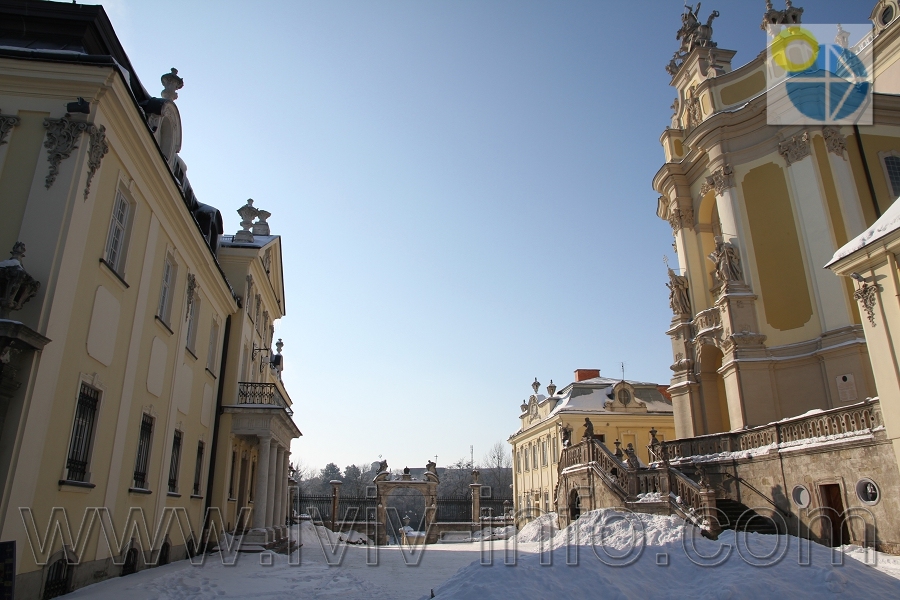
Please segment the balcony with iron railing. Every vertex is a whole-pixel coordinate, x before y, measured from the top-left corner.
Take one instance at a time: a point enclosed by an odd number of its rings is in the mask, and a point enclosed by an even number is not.
[[[288,416],[293,416],[293,412],[289,404],[282,394],[275,383],[267,383],[239,382],[237,405],[246,407],[249,406],[265,408],[272,407],[277,407],[282,409],[286,412]]]

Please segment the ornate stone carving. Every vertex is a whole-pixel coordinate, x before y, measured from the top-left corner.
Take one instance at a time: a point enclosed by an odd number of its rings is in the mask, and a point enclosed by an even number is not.
[[[779,11],[774,9],[771,0],[766,0],[766,7],[767,9],[760,27],[762,30],[767,31],[773,26],[778,25],[787,25],[800,24],[803,11],[803,8],[793,8],[791,0],[786,0],[786,9]]]
[[[190,316],[194,300],[197,284],[195,275],[191,273],[188,273],[187,278],[187,295],[185,320],[187,320]]]
[[[716,243],[715,250],[708,255],[708,259],[716,265],[715,276],[717,288],[729,282],[739,282],[743,281],[741,264],[737,249],[732,244],[725,242],[721,236],[716,236],[715,241]]]
[[[86,185],[84,192],[84,198],[86,201],[90,190],[91,181],[94,175],[99,168],[103,157],[108,153],[109,149],[105,134],[105,126],[102,125],[98,127],[92,125],[87,129],[90,139],[90,143],[88,155],[88,175]]]
[[[805,158],[810,155],[810,150],[809,135],[807,131],[784,142],[779,143],[779,152],[785,160],[788,166]]]
[[[6,138],[11,130],[18,124],[20,120],[19,117],[0,115],[0,145],[6,144]]]
[[[876,285],[871,285],[866,282],[863,282],[857,289],[854,294],[854,299],[858,301],[865,312],[868,320],[873,328],[875,324],[874,308],[876,303]]]
[[[161,93],[161,97],[173,101],[178,98],[177,90],[183,88],[184,82],[183,78],[178,76],[178,71],[176,68],[172,68],[169,73],[164,74],[161,78],[161,83],[163,84],[164,88]]]
[[[839,128],[831,126],[823,127],[823,135],[825,142],[827,151],[835,154],[840,157],[844,158],[844,153],[846,149],[846,141],[844,136],[840,132]]]
[[[702,121],[702,114],[700,102],[700,99],[693,94],[695,94],[696,86],[691,86],[688,92],[688,96],[685,100],[686,112],[687,113],[688,127],[692,129],[698,126]]]
[[[48,161],[50,165],[50,169],[45,181],[45,187],[49,190],[59,173],[59,165],[62,161],[70,156],[72,151],[78,148],[77,143],[82,133],[92,126],[87,122],[71,120],[67,115],[60,119],[44,119],[44,126],[48,131],[44,146],[48,151]]]
[[[22,263],[25,253],[25,245],[21,242],[16,242],[10,254],[10,259],[0,262],[0,318],[7,318],[10,311],[20,310],[28,300],[35,296],[41,284],[26,272]]]
[[[686,277],[676,274],[670,267],[668,270],[669,281],[666,285],[669,289],[669,304],[675,315],[691,315],[691,310],[688,281]]]
[[[712,11],[705,25],[700,23],[699,17],[700,3],[695,7],[691,6],[685,6],[685,10],[682,15],[682,25],[676,35],[676,39],[681,41],[679,52],[683,55],[690,53],[695,47],[715,47],[716,43],[712,41],[712,33],[713,35],[712,22],[721,14],[717,11]]]
[[[726,190],[734,186],[733,175],[733,167],[727,164],[711,173],[706,179],[704,183],[701,187],[701,194],[704,195],[710,191],[715,190],[717,196],[723,195]]]
[[[670,107],[673,111],[673,114],[671,118],[670,127],[673,129],[681,129],[680,120],[680,100],[676,97]]]
[[[693,229],[694,212],[692,208],[688,207],[682,208],[675,206],[669,209],[669,214],[667,219],[675,234],[683,228]]]
[[[253,223],[253,219],[257,216],[258,210],[253,205],[253,198],[247,200],[246,204],[237,210],[241,220],[240,225],[242,229],[235,234],[234,239],[235,242],[243,242],[252,243],[254,240],[251,230]]]

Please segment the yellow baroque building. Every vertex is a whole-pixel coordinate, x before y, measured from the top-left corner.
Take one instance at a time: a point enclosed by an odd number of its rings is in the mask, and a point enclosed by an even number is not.
[[[263,547],[279,543],[286,535],[290,442],[301,434],[292,417],[291,400],[281,380],[281,342],[272,349],[275,322],[286,314],[280,236],[269,234],[268,213],[249,202],[239,209],[242,231],[225,236],[220,211],[197,200],[180,155],[182,125],[176,100],[184,82],[175,69],[162,76],[159,97],[147,92],[130,63],[102,7],[52,2],[4,2],[0,6],[0,247],[12,255],[0,265],[0,545],[6,565],[14,559],[16,598],[50,598],[97,581],[184,557],[201,549],[204,531],[247,533],[244,540]],[[68,518],[59,535],[44,537],[50,523]],[[110,546],[100,524],[115,536]],[[92,528],[78,526],[93,514]]]
[[[660,136],[666,160],[652,182],[659,195],[657,215],[671,224],[679,267],[669,270],[673,317],[669,331],[673,352],[671,392],[678,438],[738,430],[821,409],[839,408],[878,394],[853,287],[849,279],[837,278],[822,268],[839,248],[874,222],[900,193],[900,11],[895,0],[880,0],[871,12],[873,31],[850,49],[874,63],[873,125],[767,125],[767,64],[765,51],[740,68],[732,69],[733,51],[702,43],[668,65],[677,94],[671,124]],[[804,9],[790,6],[778,11],[770,6],[763,23],[799,23]],[[842,44],[840,30],[835,31],[836,43]]]
[[[665,387],[650,383],[602,378],[598,369],[577,369],[574,381],[559,391],[552,382],[546,387],[547,395],[538,393],[541,385],[536,380],[532,385],[533,393],[520,407],[520,429],[507,440],[512,445],[513,469],[513,496],[517,513],[527,520],[555,509],[556,489],[559,478],[559,461],[563,448],[582,441],[587,434],[625,458],[631,455],[642,464],[650,463],[648,448],[652,440],[651,429],[659,441],[675,439],[675,431],[672,404],[664,394]],[[591,429],[585,429],[588,421]]]

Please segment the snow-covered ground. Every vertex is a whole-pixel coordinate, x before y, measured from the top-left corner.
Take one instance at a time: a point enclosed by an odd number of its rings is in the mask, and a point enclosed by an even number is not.
[[[437,599],[488,600],[494,598],[543,599],[549,597],[622,598],[757,598],[764,594],[795,598],[843,597],[900,598],[900,558],[848,546],[833,555],[831,549],[789,537],[723,532],[717,542],[694,535],[675,517],[627,514],[607,510],[588,513],[567,529],[556,530],[555,515],[544,515],[509,540],[431,545],[414,550],[373,546],[341,544],[331,532],[306,522],[295,529],[302,537],[303,547],[290,556],[267,553],[239,555],[233,567],[224,565],[217,554],[209,555],[203,567],[183,561],[88,586],[66,597],[104,600],[165,598],[370,599],[430,598],[432,589]],[[508,531],[497,529],[477,538],[504,538]]]

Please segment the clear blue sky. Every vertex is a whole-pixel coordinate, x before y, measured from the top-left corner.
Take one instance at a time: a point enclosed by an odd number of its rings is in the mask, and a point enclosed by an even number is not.
[[[657,218],[651,179],[664,160],[658,137],[668,123],[675,93],[663,68],[676,48],[682,1],[607,2],[435,1],[134,2],[102,1],[141,80],[151,93],[160,93],[159,76],[176,66],[186,82],[178,101],[184,128],[182,156],[199,199],[222,210],[227,234],[238,230],[237,210],[249,196],[271,213],[272,232],[283,236],[288,316],[275,325],[285,344],[285,380],[303,437],[294,443],[292,458],[314,467],[370,462],[383,455],[393,467],[420,466],[437,454],[440,466],[468,455],[472,443],[476,458],[517,430],[519,409],[533,379],[565,386],[576,368],[598,368],[616,378],[624,361],[626,378],[669,383],[671,357],[664,253],[674,260],[670,225]],[[720,47],[738,50],[734,66],[744,64],[764,49],[763,1],[706,0],[700,17],[717,8],[714,36]],[[806,23],[864,23],[876,1],[799,0]]]

